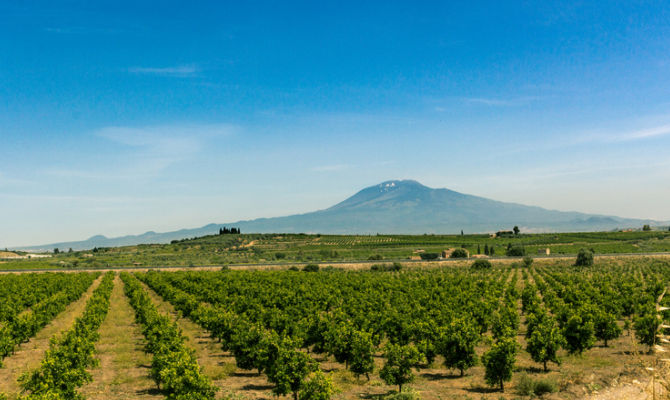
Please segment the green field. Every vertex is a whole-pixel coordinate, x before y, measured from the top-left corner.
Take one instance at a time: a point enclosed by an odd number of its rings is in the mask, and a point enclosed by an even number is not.
[[[524,263],[495,259],[487,268],[473,268],[473,260],[462,260],[448,265],[403,263],[396,271],[381,271],[343,266],[302,271],[287,269],[233,269],[158,271],[0,274],[0,399],[203,399],[353,400],[530,399],[598,399],[596,392],[610,391],[612,398],[643,399],[650,390],[649,366],[656,365],[659,395],[668,394],[660,385],[669,385],[670,369],[659,363],[668,347],[662,339],[669,333],[670,297],[664,295],[670,283],[670,262],[668,256],[616,256],[599,258],[590,266],[575,267],[573,259],[543,258]]]
[[[538,250],[549,248],[552,256],[574,255],[583,247],[597,254],[650,253],[670,251],[670,231],[626,232],[522,234],[505,237],[493,238],[488,235],[332,235],[274,234],[214,235],[180,241],[169,244],[152,244],[69,252],[65,249],[48,259],[23,260],[7,260],[0,264],[1,269],[57,268],[78,268],[186,266],[208,266],[215,265],[307,263],[312,262],[345,262],[375,260],[402,261],[418,255],[421,250],[427,253],[437,253],[450,248],[466,248],[471,255],[484,254],[485,247],[494,249],[494,257],[504,257],[508,246],[523,246],[527,254],[537,256]]]

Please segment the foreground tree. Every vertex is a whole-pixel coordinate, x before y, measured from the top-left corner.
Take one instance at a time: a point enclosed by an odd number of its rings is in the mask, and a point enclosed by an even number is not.
[[[622,334],[622,330],[617,323],[617,321],[614,315],[605,311],[600,310],[596,315],[594,324],[595,332],[595,337],[600,340],[604,340],[604,346],[608,348],[608,340],[612,340],[617,338]]]
[[[461,318],[453,321],[449,324],[446,330],[442,333],[438,347],[438,353],[444,357],[445,361],[445,366],[450,369],[458,369],[463,377],[464,371],[477,364],[477,356],[475,349],[481,338],[477,328],[471,321],[471,318]]]
[[[380,372],[380,376],[388,385],[398,385],[400,393],[404,384],[411,383],[414,379],[414,375],[411,368],[417,368],[420,363],[425,361],[421,354],[413,344],[403,345],[397,345],[388,343],[384,356],[386,360],[385,364]]]
[[[562,363],[558,356],[558,351],[565,343],[565,339],[562,335],[558,326],[553,318],[547,316],[541,320],[533,329],[528,340],[526,349],[534,361],[543,364],[544,371],[547,372],[547,362],[553,362],[558,365]]]
[[[595,331],[593,321],[583,318],[579,315],[573,313],[568,319],[563,329],[563,335],[566,340],[566,348],[570,354],[575,354],[576,353],[581,354],[583,351],[592,347],[595,341]]]
[[[358,377],[359,375],[364,374],[369,382],[370,378],[369,375],[374,369],[374,360],[373,356],[374,350],[374,346],[371,333],[362,331],[354,331],[351,336],[350,370]]]
[[[272,366],[267,372],[268,380],[276,386],[271,390],[278,395],[286,395],[292,392],[294,400],[298,400],[300,391],[303,387],[303,383],[308,375],[317,369],[316,364],[308,354],[289,347],[279,347],[279,349],[276,360]]]
[[[656,313],[654,307],[649,307],[643,311],[637,318],[635,318],[633,326],[635,331],[635,335],[639,343],[649,346],[649,352],[653,351],[653,347],[656,342],[656,335],[661,322]]]
[[[499,386],[500,390],[504,393],[504,382],[511,380],[518,349],[518,345],[514,337],[503,337],[493,344],[490,350],[485,353],[482,357],[482,361],[485,367],[485,379],[488,384],[492,386]]]

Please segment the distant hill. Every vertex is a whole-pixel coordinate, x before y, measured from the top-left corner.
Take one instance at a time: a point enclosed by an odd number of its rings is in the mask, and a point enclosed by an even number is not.
[[[143,234],[111,238],[99,235],[83,241],[58,243],[18,248],[22,250],[50,250],[54,248],[80,250],[98,247],[108,247],[152,243],[167,243],[174,240],[217,233],[222,226],[240,227],[243,233],[258,232],[288,233],[369,234],[382,233],[393,234],[458,233],[462,230],[467,233],[481,233],[509,229],[516,225],[523,231],[543,232],[594,231],[612,230],[619,228],[640,228],[643,224],[660,225],[656,221],[623,218],[574,212],[564,212],[517,204],[497,201],[444,189],[433,189],[412,180],[393,180],[363,189],[351,197],[327,209],[296,215],[208,225],[198,228],[163,233],[147,232]]]

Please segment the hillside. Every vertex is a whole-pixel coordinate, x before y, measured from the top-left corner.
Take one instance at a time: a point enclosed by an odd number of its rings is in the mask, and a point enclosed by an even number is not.
[[[239,226],[243,232],[276,233],[372,234],[378,233],[393,234],[415,234],[432,233],[439,234],[458,233],[462,230],[467,233],[482,233],[508,229],[516,225],[526,232],[577,232],[603,231],[625,228],[639,228],[644,224],[659,225],[657,221],[620,218],[619,217],[549,210],[538,207],[502,202],[457,192],[447,189],[433,189],[412,180],[393,180],[363,189],[349,198],[327,209],[296,215],[207,225],[199,228],[162,233],[148,232],[143,234],[112,238],[99,235],[83,241],[58,243],[20,248],[26,250],[49,250],[54,248],[79,250],[92,248],[154,243],[167,243],[174,240],[217,233],[222,226]]]

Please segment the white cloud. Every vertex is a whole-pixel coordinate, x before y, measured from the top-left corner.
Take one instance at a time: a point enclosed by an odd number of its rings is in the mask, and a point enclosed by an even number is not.
[[[191,77],[195,76],[199,73],[200,69],[195,65],[178,65],[180,66],[164,67],[134,67],[128,68],[128,72],[136,74],[157,75],[161,76],[180,77]]]

